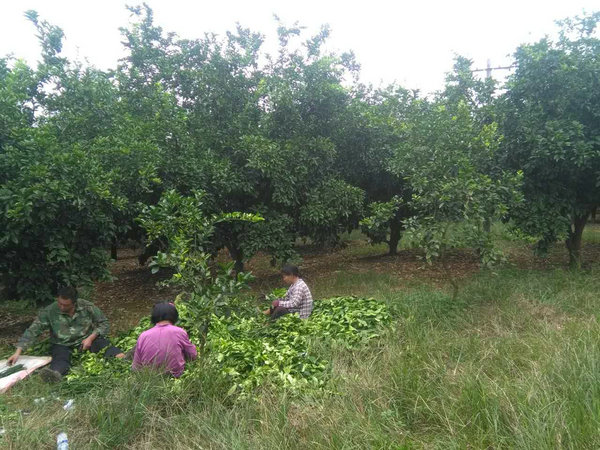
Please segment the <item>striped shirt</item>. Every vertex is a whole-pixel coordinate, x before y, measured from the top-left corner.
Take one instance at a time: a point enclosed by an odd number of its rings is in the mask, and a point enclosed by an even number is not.
[[[292,313],[299,313],[300,318],[305,319],[309,317],[313,309],[313,299],[310,291],[307,285],[302,279],[300,279],[291,285],[283,299],[279,302],[279,306],[285,307]]]

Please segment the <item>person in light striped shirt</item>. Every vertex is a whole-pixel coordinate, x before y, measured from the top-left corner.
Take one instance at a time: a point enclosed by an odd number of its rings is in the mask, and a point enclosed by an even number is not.
[[[287,265],[283,267],[281,272],[284,283],[290,286],[284,298],[273,301],[272,305],[268,313],[273,321],[286,314],[297,313],[301,319],[307,319],[313,311],[313,299],[309,288],[301,277],[298,267],[291,265]]]

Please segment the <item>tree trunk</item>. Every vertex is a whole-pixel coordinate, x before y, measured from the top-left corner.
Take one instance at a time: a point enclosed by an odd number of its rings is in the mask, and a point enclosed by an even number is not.
[[[234,270],[238,273],[243,272],[244,268],[243,255],[243,251],[240,249],[233,246],[228,248],[231,257],[235,262],[234,266]]]
[[[399,242],[401,238],[401,232],[402,230],[400,221],[393,220],[390,225],[390,237],[388,242],[389,250],[389,255],[397,255],[397,249]]]
[[[244,268],[244,263],[242,259],[237,259],[235,260],[234,269],[236,273],[240,273],[243,272]]]
[[[582,234],[589,215],[589,213],[580,216],[576,216],[574,219],[565,243],[569,253],[569,263],[571,268],[577,269],[581,268],[581,254]]]
[[[111,259],[115,260],[116,262],[117,258],[117,246],[116,239],[112,241],[111,248]]]
[[[488,237],[491,232],[492,222],[491,220],[488,216],[484,221],[483,226],[483,231],[488,235]],[[484,254],[484,248],[480,247],[476,249],[477,253],[477,254],[480,259],[481,260]]]
[[[139,265],[143,266],[149,258],[156,256],[159,250],[166,248],[166,244],[161,246],[160,241],[156,240],[150,244],[144,247],[142,253],[138,257]]]
[[[484,221],[483,228],[485,233],[490,233],[491,231],[492,222],[490,217],[487,217]]]

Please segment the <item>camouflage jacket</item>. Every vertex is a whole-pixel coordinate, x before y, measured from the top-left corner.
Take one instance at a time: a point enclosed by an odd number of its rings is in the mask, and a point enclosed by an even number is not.
[[[71,347],[80,345],[83,339],[94,333],[107,337],[109,330],[109,322],[100,309],[90,302],[79,298],[76,303],[75,312],[72,317],[67,314],[61,312],[56,302],[41,310],[32,324],[24,333],[17,343],[17,347],[21,347],[24,350],[30,346],[43,331],[50,330],[50,342]]]

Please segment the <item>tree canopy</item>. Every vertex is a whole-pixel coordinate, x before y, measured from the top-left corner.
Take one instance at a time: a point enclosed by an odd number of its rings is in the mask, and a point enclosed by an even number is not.
[[[574,266],[580,263],[581,233],[590,213],[600,205],[600,98],[597,26],[599,13],[562,22],[560,38],[520,46],[515,53],[515,71],[501,90],[494,80],[474,77],[470,60],[458,56],[442,91],[428,97],[397,85],[375,88],[358,82],[360,68],[353,54],[326,51],[329,27],[310,37],[298,26],[278,25],[279,47],[270,55],[263,47],[264,36],[241,26],[223,36],[208,33],[196,39],[184,39],[156,25],[150,7],[130,7],[131,24],[121,29],[126,55],[113,70],[103,71],[66,58],[62,53],[63,31],[30,11],[26,13],[41,40],[41,56],[36,68],[11,58],[0,59],[0,242],[2,283],[8,296],[41,300],[49,298],[60,284],[84,285],[108,275],[109,246],[115,259],[118,244],[130,238],[155,246],[163,254],[176,244],[174,235],[150,233],[148,214],[168,211],[164,220],[191,215],[190,207],[199,209],[199,217],[260,217],[265,220],[215,220],[202,250],[209,256],[226,249],[239,273],[248,259],[260,252],[270,255],[273,264],[297,258],[294,244],[300,237],[321,246],[336,247],[342,233],[359,227],[373,243],[386,242],[390,254],[396,254],[403,233],[408,233],[430,263],[454,246],[476,249],[484,266],[501,260],[489,230],[493,221],[508,221],[520,232],[537,238],[541,251],[560,238],[565,240]]]
[[[520,46],[515,53],[516,70],[509,80],[501,105],[504,138],[503,165],[523,170],[525,203],[511,214],[516,224],[522,231],[539,239],[538,249],[544,251],[557,239],[564,239],[573,265],[580,266],[581,236],[588,216],[600,206],[600,74],[600,42],[596,33],[600,12],[586,17],[563,21],[559,39],[555,42],[545,38],[536,43]]]

